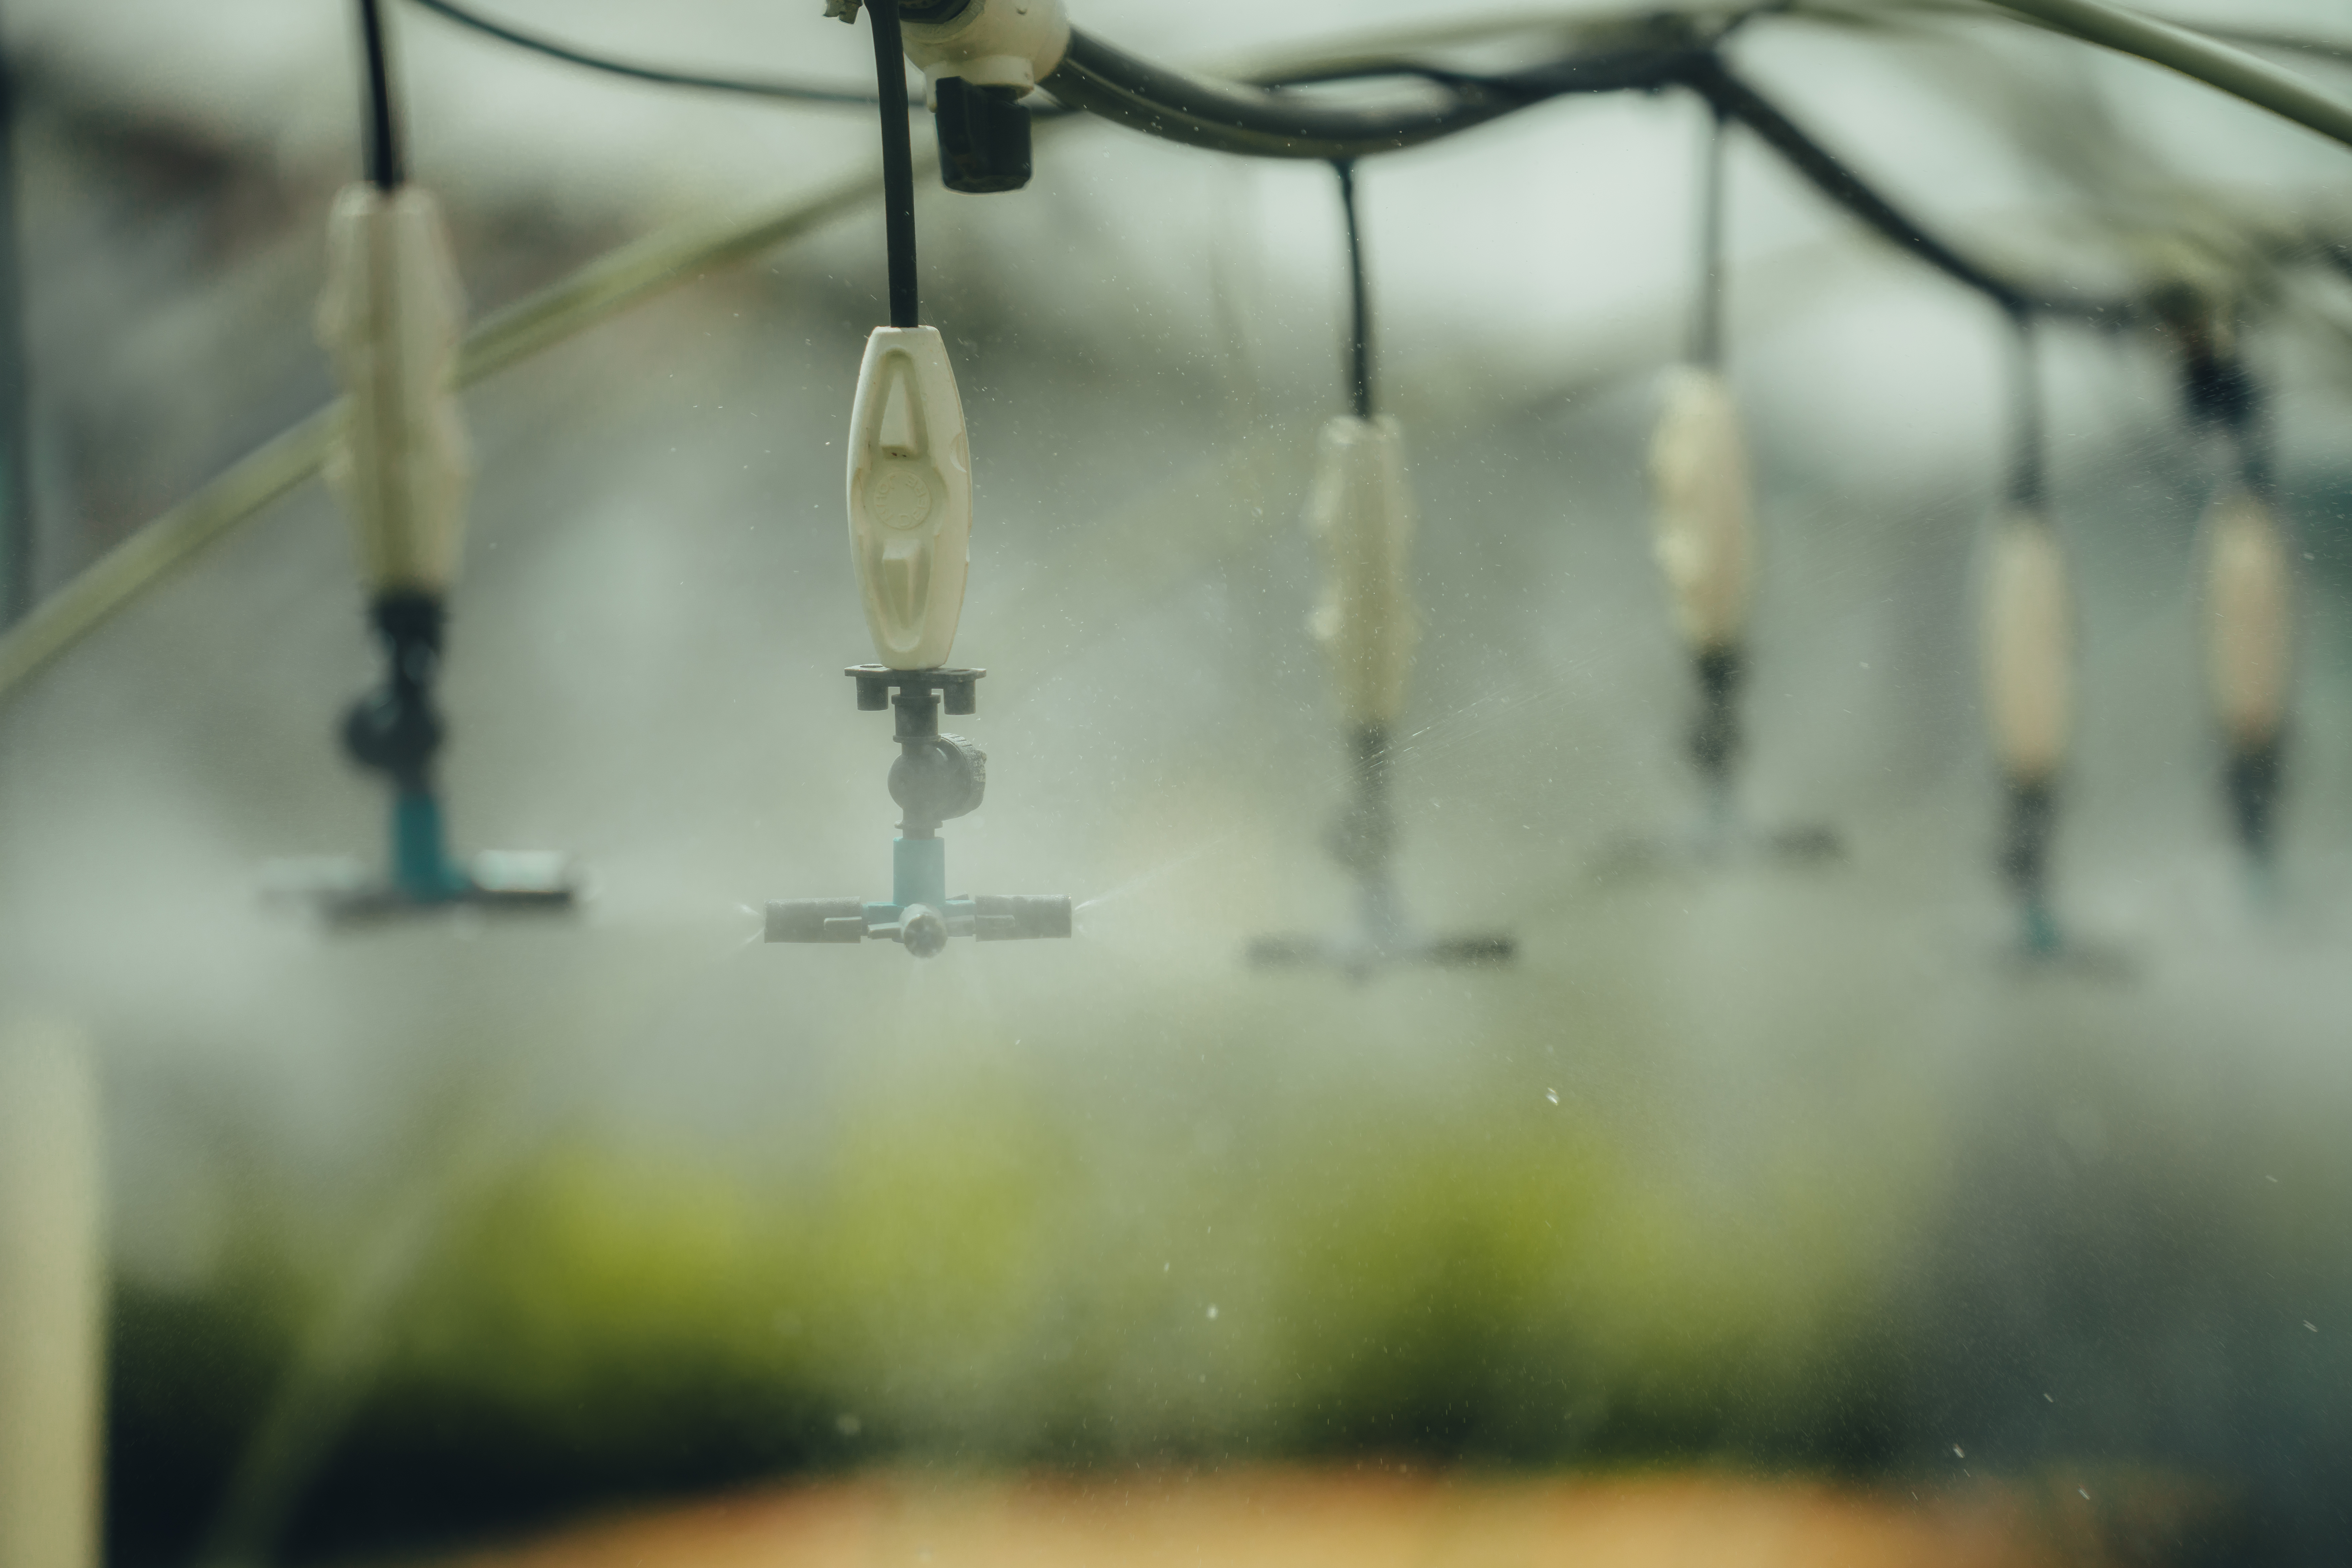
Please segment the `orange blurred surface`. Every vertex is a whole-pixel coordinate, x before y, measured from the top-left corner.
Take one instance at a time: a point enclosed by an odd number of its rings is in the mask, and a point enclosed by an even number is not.
[[[1345,1470],[1156,1471],[1109,1479],[982,1479],[897,1472],[745,1495],[579,1526],[521,1547],[458,1558],[459,1568],[1530,1568],[1551,1564],[1623,1564],[1630,1568],[2010,1568],[2166,1561],[2166,1551],[2119,1550],[2118,1536],[2169,1536],[2178,1510],[2145,1494],[2124,1510],[2067,1479],[2022,1489],[1987,1483],[1947,1491],[1845,1488],[1820,1481],[1654,1475],[1539,1479],[1475,1478],[1371,1468]]]

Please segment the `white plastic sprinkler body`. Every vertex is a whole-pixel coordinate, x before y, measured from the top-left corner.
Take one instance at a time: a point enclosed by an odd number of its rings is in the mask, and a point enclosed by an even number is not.
[[[937,110],[937,83],[946,78],[960,77],[975,85],[1007,88],[1023,96],[1060,65],[1070,40],[1070,26],[1061,0],[973,0],[940,22],[923,21],[917,7],[902,5],[902,35],[907,58],[926,74],[929,106]]]
[[[1316,476],[1306,514],[1307,526],[1322,559],[1325,583],[1309,625],[1328,662],[1344,719],[1354,729],[1393,725],[1404,707],[1420,626],[1410,592],[1410,559],[1416,523],[1398,422],[1385,416],[1370,421],[1342,415],[1328,421],[1320,433]]]
[[[2269,508],[2254,493],[2240,488],[2215,501],[2203,524],[2208,676],[2216,714],[2232,748],[2254,751],[2275,743],[2284,725],[2292,668],[2293,585],[2284,538]]]
[[[972,474],[961,399],[943,340],[936,328],[877,328],[868,340],[856,390],[847,455],[847,497],[850,540],[869,630],[882,664],[892,669],[926,669],[945,664],[955,639],[968,574]]]
[[[1320,432],[1315,479],[1304,517],[1323,567],[1321,592],[1308,626],[1329,664],[1349,752],[1351,796],[1326,837],[1327,847],[1357,881],[1358,917],[1345,934],[1267,936],[1253,940],[1247,952],[1254,966],[1335,968],[1359,981],[1401,964],[1482,965],[1510,962],[1516,941],[1501,932],[1432,935],[1407,919],[1391,871],[1397,835],[1392,806],[1393,733],[1405,704],[1421,626],[1409,587],[1416,515],[1404,462],[1401,428],[1392,417],[1342,416],[1328,420]]]
[[[389,190],[363,184],[341,191],[330,216],[327,283],[318,308],[318,329],[346,393],[344,425],[325,465],[328,478],[351,514],[374,630],[386,651],[385,684],[348,710],[341,731],[346,754],[391,784],[390,861],[381,878],[344,859],[278,863],[264,882],[270,894],[312,904],[339,925],[460,906],[507,910],[561,910],[573,907],[580,887],[567,858],[549,853],[489,852],[463,862],[451,857],[433,765],[445,734],[433,699],[448,596],[461,564],[470,464],[452,382],[464,323],[463,300],[436,205],[427,191],[404,183]]]
[[[1743,639],[1752,581],[1754,549],[1748,456],[1737,405],[1721,374],[1710,369],[1685,364],[1670,370],[1664,381],[1663,404],[1650,448],[1654,553],[1667,583],[1678,628],[1694,652],[1703,654],[1736,648]]]
[[[1984,611],[1981,655],[1988,721],[1996,757],[2008,778],[2015,784],[2044,784],[2053,778],[2065,760],[2072,723],[2074,669],[2073,613],[2063,549],[2046,518],[2021,510],[2005,518],[1993,535]]]
[[[463,299],[436,204],[427,191],[410,184],[389,192],[356,184],[340,193],[330,220],[327,282],[316,313],[319,336],[329,352],[347,398],[344,429],[325,463],[326,476],[352,516],[362,569],[373,592],[445,595],[456,580],[462,553],[470,460],[451,382],[464,322]]]

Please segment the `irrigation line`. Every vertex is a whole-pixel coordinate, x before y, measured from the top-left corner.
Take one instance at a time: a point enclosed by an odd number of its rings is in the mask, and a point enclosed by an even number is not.
[[[117,546],[40,603],[0,639],[0,699],[157,581],[182,566],[320,469],[340,430],[343,410],[340,402],[306,418],[244,458]]]
[[[2255,105],[2344,144],[2352,147],[2352,108],[2321,91],[2302,77],[2246,52],[2177,25],[2162,22],[2095,0],[1991,0],[2000,9],[2077,38],[2160,65]]]
[[[1685,76],[1686,84],[1708,100],[1717,113],[1743,123],[1829,200],[1936,269],[2011,312],[2035,308],[2024,290],[1956,251],[1880,195],[1741,79],[1711,58]],[[2105,313],[2105,307],[2095,301],[2066,306],[2096,321]]]
[[[725,77],[649,65],[588,51],[539,34],[520,29],[447,0],[413,0],[418,6],[446,20],[514,47],[568,64],[665,87],[679,87],[821,105],[876,107],[876,94],[858,89],[765,79]]]

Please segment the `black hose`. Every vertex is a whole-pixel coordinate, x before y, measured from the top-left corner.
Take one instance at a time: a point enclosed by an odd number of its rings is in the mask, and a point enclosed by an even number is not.
[[[2022,289],[1982,268],[1939,240],[1861,180],[1772,104],[1712,57],[1688,75],[1686,83],[1707,99],[1719,114],[1745,124],[1826,196],[1922,259],[2013,314],[2034,307]]]
[[[2031,315],[2021,310],[2012,313],[2012,426],[2008,501],[2012,508],[2024,512],[2040,513],[2047,502],[2047,446],[2045,408]]]
[[[1042,84],[1066,104],[1165,139],[1223,152],[1255,156],[1336,161],[1413,146],[1475,127],[1551,96],[1657,85],[1663,62],[1690,54],[1688,46],[1637,47],[1571,60],[1520,76],[1481,80],[1429,71],[1381,73],[1423,75],[1441,89],[1441,102],[1377,107],[1345,106],[1288,92],[1214,80],[1144,61],[1076,28],[1063,60]]]
[[[1659,26],[1649,42],[1622,46],[1511,73],[1481,76],[1401,60],[1294,74],[1266,87],[1221,81],[1148,62],[1076,28],[1062,63],[1042,83],[1058,102],[1031,111],[1042,117],[1080,110],[1163,139],[1240,155],[1339,161],[1420,145],[1563,95],[1689,86],[1708,99],[1719,116],[1746,123],[1824,195],[1890,239],[2006,310],[2116,324],[2138,312],[2130,302],[2058,294],[2039,295],[1993,274],[1942,243],[1874,191],[1748,85],[1728,73],[1713,49],[1724,30],[1702,37],[1693,28]],[[908,101],[902,56],[877,71],[877,93],[673,71],[594,55],[486,18],[450,0],[415,0],[436,15],[510,44],[571,63],[651,82],[816,103],[897,106],[891,116],[904,121]],[[1438,101],[1374,107],[1338,104],[1281,89],[1301,84],[1384,78],[1417,79],[1436,90]],[[913,300],[911,201],[889,196],[895,261],[892,311]],[[1697,334],[1704,359],[1718,328],[1703,322]],[[885,131],[885,176],[891,179],[891,136]],[[885,22],[876,5],[877,28],[898,29],[895,9]],[[371,16],[379,0],[362,0]]]
[[[651,83],[810,103],[872,108],[879,101],[877,94],[855,89],[825,87],[772,79],[720,77],[644,65],[585,51],[540,35],[515,28],[446,0],[414,0],[419,6],[446,19],[500,41],[570,64]]]
[[[14,62],[0,45],[0,632],[5,632],[34,609],[37,530],[26,457],[30,451],[19,195],[17,177],[18,95]]]
[[[1691,356],[1695,365],[1719,370],[1723,359],[1724,315],[1723,310],[1727,186],[1726,175],[1727,126],[1723,113],[1712,102],[1703,154],[1694,321]]]
[[[1339,160],[1332,164],[1339,180],[1345,221],[1350,275],[1351,323],[1349,347],[1349,367],[1352,411],[1357,418],[1369,421],[1372,416],[1373,405],[1371,374],[1371,325],[1366,264],[1360,224],[1352,161]]]
[[[912,328],[920,325],[916,254],[912,159],[903,44],[896,0],[867,0],[877,70],[880,120],[890,318],[894,328]]]
[[[1062,102],[1163,139],[1245,155],[1339,161],[1423,144],[1562,95],[1685,86],[1704,96],[1720,117],[1745,124],[1834,204],[2003,310],[2116,323],[2135,312],[2125,302],[2060,294],[2039,295],[1991,272],[1944,243],[1869,185],[1722,62],[1712,43],[1682,29],[1661,31],[1654,40],[1569,58],[1513,74],[1482,76],[1403,63],[1350,68],[1349,77],[1408,76],[1426,81],[1443,96],[1439,102],[1370,108],[1329,103],[1287,92],[1205,79],[1140,59],[1076,28],[1064,61],[1043,83]]]
[[[367,179],[381,191],[395,190],[404,180],[404,158],[392,99],[386,46],[378,0],[358,0],[364,56],[367,109],[364,153]]]
[[[2269,503],[2276,500],[2275,438],[2268,396],[2242,356],[2233,353],[2229,369],[2237,388],[2231,398],[2225,423],[2240,483],[2252,494]]]

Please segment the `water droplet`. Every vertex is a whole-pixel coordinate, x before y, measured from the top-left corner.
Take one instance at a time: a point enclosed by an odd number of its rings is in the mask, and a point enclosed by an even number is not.
[[[1219,1317],[1219,1308],[1213,1304],[1207,1307],[1206,1315],[1209,1320],[1213,1321]]]
[[[837,1417],[835,1425],[840,1434],[845,1436],[856,1436],[863,1426],[858,1416],[854,1414],[845,1413]]]

